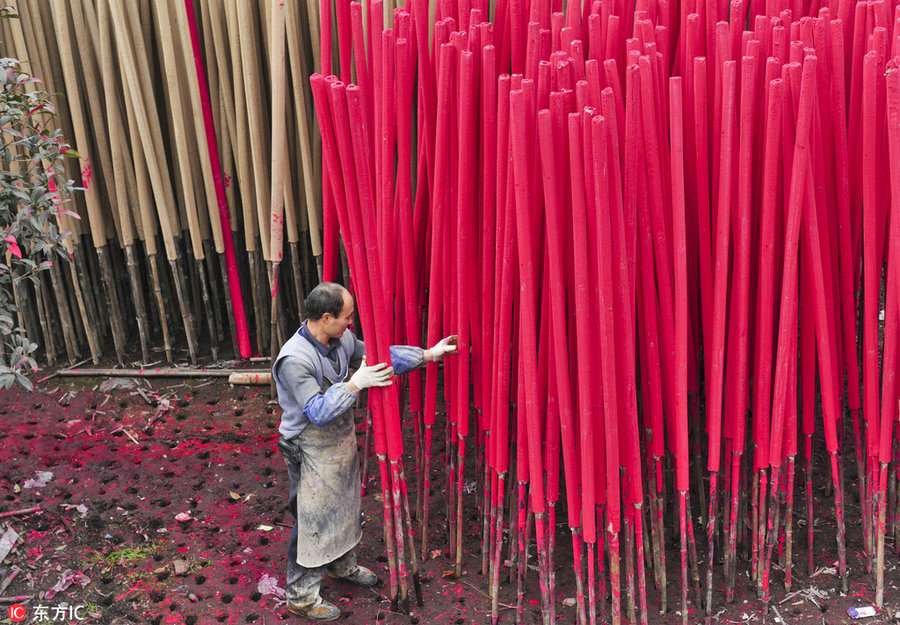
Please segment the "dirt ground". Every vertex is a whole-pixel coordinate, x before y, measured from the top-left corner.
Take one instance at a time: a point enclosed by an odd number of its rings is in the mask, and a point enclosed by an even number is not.
[[[42,383],[34,393],[15,390],[0,392],[0,536],[10,528],[20,537],[0,566],[0,623],[13,623],[7,610],[12,603],[23,604],[30,624],[43,605],[50,622],[69,606],[85,620],[56,618],[56,622],[197,625],[304,622],[286,612],[283,598],[285,555],[291,519],[286,507],[287,475],[276,444],[280,410],[265,387],[231,386],[222,380],[55,378]],[[857,504],[848,501],[848,556],[851,569],[850,593],[840,595],[840,581],[832,567],[835,554],[831,515],[823,509],[816,523],[815,575],[806,572],[805,507],[799,490],[795,508],[794,593],[785,596],[780,571],[773,572],[774,609],[764,618],[742,557],[735,603],[726,606],[720,565],[716,566],[714,623],[777,623],[811,625],[851,623],[846,608],[874,604],[874,587],[863,566]],[[326,579],[322,594],[341,608],[343,622],[367,624],[488,623],[490,610],[486,577],[482,575],[476,494],[466,501],[465,575],[452,579],[444,515],[442,462],[435,462],[429,559],[420,565],[426,603],[406,615],[391,610],[387,587],[364,589]],[[364,535],[358,559],[387,580],[377,470],[370,470],[369,493],[364,499]],[[557,539],[556,622],[575,623],[575,610],[565,600],[575,596],[564,514],[560,512]],[[680,623],[677,527],[667,530],[669,613],[659,615],[659,595],[648,578],[651,623]],[[888,544],[885,610],[861,623],[892,623],[899,606],[897,559]],[[524,597],[525,623],[540,623],[536,571],[530,566]],[[502,623],[515,621],[516,586],[501,574]],[[691,602],[689,622],[702,623],[702,612]],[[406,459],[407,475],[413,480],[412,460]],[[705,579],[705,559],[701,552],[701,575]]]

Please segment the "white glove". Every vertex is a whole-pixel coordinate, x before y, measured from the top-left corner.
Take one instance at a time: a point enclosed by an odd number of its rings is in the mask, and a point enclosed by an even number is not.
[[[371,366],[366,366],[364,361],[363,363],[350,379],[348,385],[350,392],[357,393],[363,389],[377,386],[380,387],[390,386],[392,383],[393,369],[385,363],[381,363]]]
[[[458,335],[452,335],[444,338],[428,350],[426,350],[425,357],[426,362],[437,362],[442,360],[447,354],[456,354],[458,349]]]

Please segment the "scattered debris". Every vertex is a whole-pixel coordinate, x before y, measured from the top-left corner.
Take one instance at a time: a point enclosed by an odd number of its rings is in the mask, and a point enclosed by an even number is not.
[[[85,518],[89,509],[83,504],[74,505],[72,504],[60,504],[60,507],[66,510],[71,510],[73,509],[80,513],[80,518]]]
[[[872,606],[863,606],[859,607],[849,608],[847,611],[850,618],[855,619],[865,618],[873,616],[877,614],[876,608]]]
[[[23,487],[27,489],[32,488],[39,488],[43,487],[53,479],[53,473],[48,471],[40,471],[36,473],[36,479],[29,479],[25,481]]]
[[[258,583],[257,590],[263,595],[273,595],[282,600],[285,596],[285,590],[277,585],[278,579],[266,573],[261,578]]]
[[[574,598],[564,598],[562,602],[564,606],[568,607],[572,607],[576,605],[576,599]]]
[[[187,575],[190,569],[190,565],[189,562],[183,559],[177,559],[172,562],[176,576],[183,576]]]
[[[137,394],[140,395],[147,404],[152,406],[154,402],[153,398],[151,398],[142,388],[137,388],[136,391]]]
[[[9,527],[0,539],[0,562],[2,562],[12,550],[20,537],[18,533],[13,528]]]
[[[13,566],[10,574],[0,585],[0,595],[2,595],[6,590],[12,582],[18,575],[22,571],[18,566]]]
[[[80,571],[74,572],[70,569],[66,569],[62,574],[59,580],[51,589],[46,592],[45,599],[52,599],[58,593],[63,592],[75,583],[83,587],[87,586],[91,582],[90,578],[85,575]]]
[[[193,520],[193,518],[189,512],[181,512],[175,516],[175,520],[179,522],[185,523]]]
[[[129,430],[123,428],[123,432],[137,445],[140,445],[139,441],[135,438],[135,436],[128,431]]]
[[[127,378],[113,377],[115,378],[110,378],[104,381],[98,386],[98,391],[106,393],[117,389],[130,390],[136,387],[136,381],[132,378]]]
[[[811,579],[821,574],[837,575],[837,571],[836,567],[832,566],[830,567],[820,567],[815,570],[810,576]]]
[[[275,527],[268,525],[262,524],[257,527],[257,529],[263,531],[268,532],[272,531]]]

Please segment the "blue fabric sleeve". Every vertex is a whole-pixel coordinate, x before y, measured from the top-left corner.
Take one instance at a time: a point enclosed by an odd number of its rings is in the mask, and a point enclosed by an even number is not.
[[[324,393],[318,394],[310,398],[303,409],[303,413],[311,423],[320,426],[328,425],[346,413],[355,403],[357,396],[349,392],[346,383],[341,382],[333,385]]]
[[[390,351],[393,370],[395,375],[401,375],[421,367],[425,364],[424,353],[424,349],[418,347],[402,345],[400,346],[390,346]]]

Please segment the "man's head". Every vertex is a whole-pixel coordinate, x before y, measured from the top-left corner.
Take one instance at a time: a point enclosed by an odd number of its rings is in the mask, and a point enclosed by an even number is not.
[[[318,339],[322,333],[327,340],[340,338],[351,322],[354,311],[353,299],[349,292],[341,285],[334,283],[327,282],[318,284],[310,293],[305,300],[306,311],[310,330]]]

